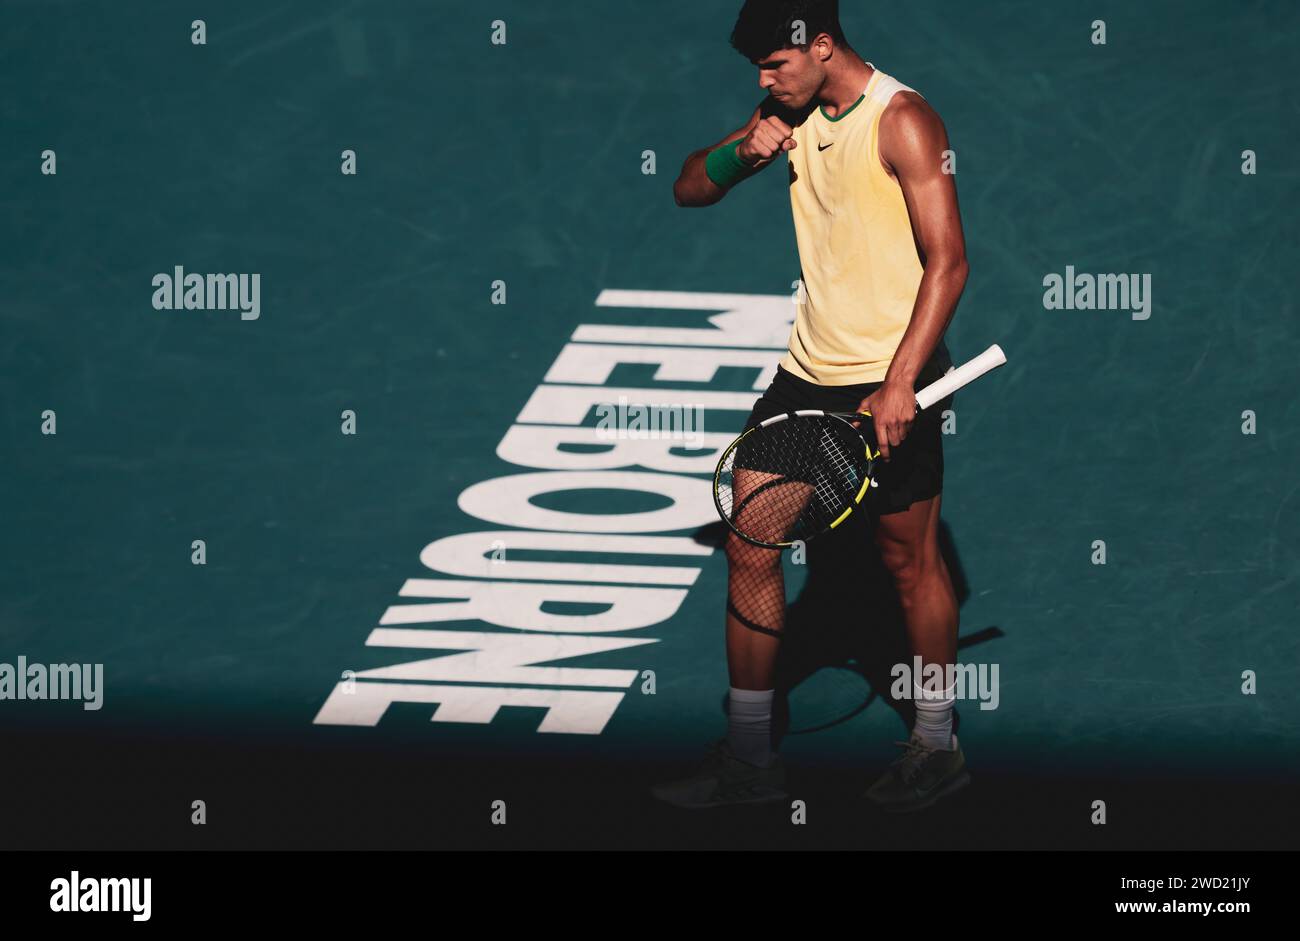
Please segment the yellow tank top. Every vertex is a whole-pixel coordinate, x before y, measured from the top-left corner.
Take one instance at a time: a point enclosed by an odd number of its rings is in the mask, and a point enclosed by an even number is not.
[[[793,132],[796,148],[788,152],[791,202],[803,287],[782,368],[803,379],[822,385],[846,385],[882,381],[910,320],[923,272],[902,190],[879,162],[879,119],[895,93],[913,90],[878,70],[873,73],[860,99],[835,118],[829,118],[819,106]]]

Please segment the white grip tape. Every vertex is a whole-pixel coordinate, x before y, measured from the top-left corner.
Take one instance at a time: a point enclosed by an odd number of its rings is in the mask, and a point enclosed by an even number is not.
[[[916,394],[918,408],[923,410],[1006,362],[1005,354],[998,345],[994,344],[982,353],[958,367],[951,370],[942,377]]]

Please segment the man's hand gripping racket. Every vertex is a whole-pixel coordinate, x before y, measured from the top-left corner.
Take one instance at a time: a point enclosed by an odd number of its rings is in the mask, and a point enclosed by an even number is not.
[[[876,444],[869,412],[830,413],[807,410],[773,416],[740,436],[723,453],[714,475],[714,499],[720,516],[739,537],[760,547],[783,548],[833,529],[848,517],[870,489],[880,451]],[[915,394],[918,413],[1007,361],[1002,349],[996,344]]]

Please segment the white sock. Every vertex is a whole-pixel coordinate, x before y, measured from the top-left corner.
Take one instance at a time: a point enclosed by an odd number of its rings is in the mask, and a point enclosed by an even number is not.
[[[952,711],[955,700],[955,691],[956,687],[955,682],[952,687],[942,691],[924,689],[914,685],[914,699],[916,711],[916,717],[913,731],[928,745],[935,748],[946,750],[952,750]]]
[[[770,767],[776,756],[771,747],[772,706],[774,697],[774,690],[759,691],[739,689],[731,687],[729,691],[728,730],[727,740],[733,754],[745,762],[763,767]]]

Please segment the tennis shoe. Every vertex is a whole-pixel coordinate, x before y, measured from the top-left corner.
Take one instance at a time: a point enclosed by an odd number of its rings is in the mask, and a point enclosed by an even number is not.
[[[865,793],[864,797],[883,810],[893,813],[904,813],[922,810],[967,785],[971,779],[956,735],[952,735],[952,749],[939,749],[925,743],[917,732],[913,732],[908,742],[895,742],[904,748],[904,752]]]
[[[745,762],[733,754],[727,741],[724,737],[713,744],[697,771],[687,777],[653,786],[650,791],[655,798],[676,807],[686,809],[703,809],[734,805],[767,804],[789,798],[785,788],[785,766],[778,755],[771,767],[765,768]]]

